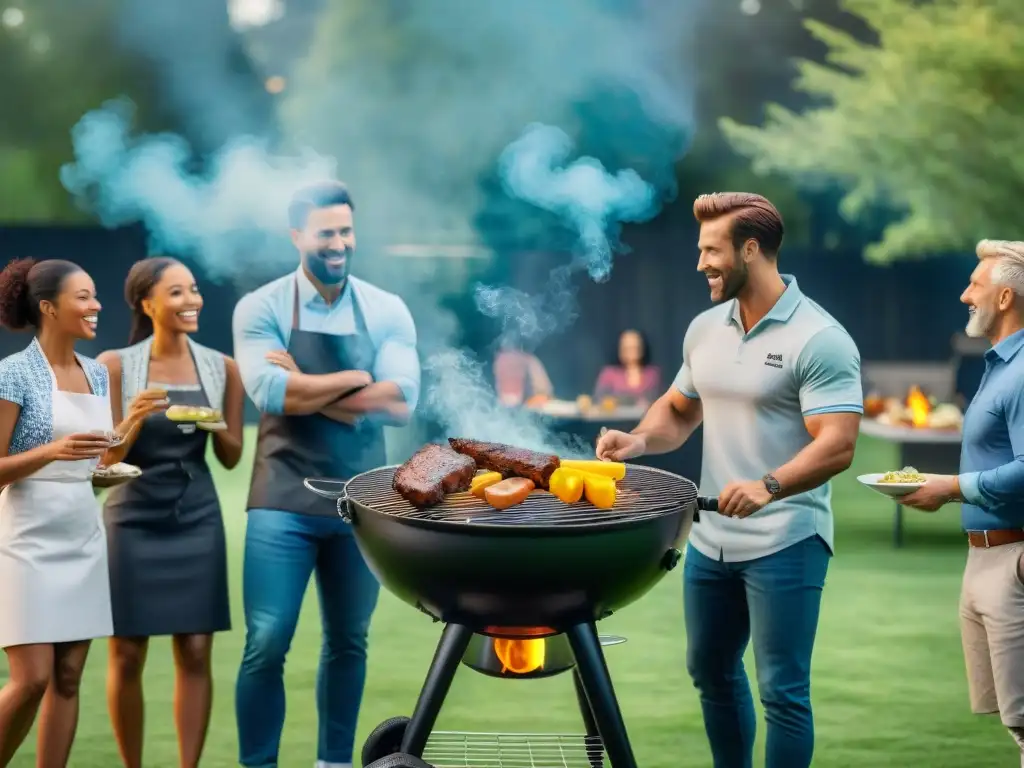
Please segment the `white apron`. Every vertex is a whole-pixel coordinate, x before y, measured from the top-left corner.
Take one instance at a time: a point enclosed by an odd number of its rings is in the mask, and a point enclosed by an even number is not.
[[[75,461],[54,461],[29,477],[0,491],[0,648],[24,644],[72,642],[110,636],[113,632],[105,531],[101,521],[100,506],[91,486],[91,474],[99,458]],[[51,370],[53,439],[81,432],[113,429],[109,398],[58,391]]]

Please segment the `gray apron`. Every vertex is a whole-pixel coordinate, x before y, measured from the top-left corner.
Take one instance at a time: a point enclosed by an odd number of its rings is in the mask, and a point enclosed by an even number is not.
[[[303,479],[309,477],[328,477],[344,480],[387,463],[383,428],[365,419],[355,426],[339,423],[318,413],[307,415],[262,415],[259,425],[256,455],[247,509],[263,508],[319,516],[337,516],[336,502],[315,495],[304,488]],[[299,296],[296,278],[291,333],[287,350],[302,373],[314,375],[328,374],[346,370],[371,371],[376,351],[367,333],[362,313],[353,295],[355,333],[343,335],[304,331],[299,328]]]

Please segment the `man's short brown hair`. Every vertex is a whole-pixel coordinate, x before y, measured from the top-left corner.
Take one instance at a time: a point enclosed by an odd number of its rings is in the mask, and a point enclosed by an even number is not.
[[[772,203],[762,196],[753,193],[731,192],[701,194],[694,202],[693,211],[697,221],[703,223],[728,215],[733,217],[731,231],[734,248],[739,250],[747,240],[753,239],[757,241],[762,251],[769,257],[776,257],[781,246],[784,233],[784,227],[781,215]]]

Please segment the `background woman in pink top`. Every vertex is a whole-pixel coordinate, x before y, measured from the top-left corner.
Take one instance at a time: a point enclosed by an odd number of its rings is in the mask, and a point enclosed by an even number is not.
[[[662,392],[661,376],[659,368],[650,364],[649,346],[645,337],[640,331],[630,329],[622,332],[619,339],[618,352],[618,364],[605,366],[600,373],[595,386],[595,400],[611,396],[619,401],[649,404],[659,397]]]
[[[511,343],[502,344],[493,362],[493,372],[499,401],[507,407],[519,406],[534,397],[552,397],[553,388],[545,368],[538,358]]]

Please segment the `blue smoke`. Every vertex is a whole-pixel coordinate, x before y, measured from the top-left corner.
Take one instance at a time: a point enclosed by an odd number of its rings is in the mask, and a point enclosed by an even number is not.
[[[612,255],[622,223],[648,221],[660,211],[660,201],[654,187],[643,180],[635,170],[627,169],[611,175],[595,158],[582,157],[568,163],[574,145],[568,134],[556,127],[533,123],[502,154],[499,160],[501,179],[508,194],[562,217],[577,231],[582,252],[582,262],[592,279],[601,283],[609,278],[612,267]]]
[[[96,215],[106,228],[142,222],[150,233],[149,251],[196,257],[211,280],[239,278],[251,273],[254,268],[271,272],[276,265],[266,263],[267,254],[273,251],[289,266],[294,265],[294,252],[289,248],[260,248],[262,244],[277,243],[287,230],[286,212],[292,193],[303,185],[333,176],[333,161],[311,153],[295,158],[276,157],[269,152],[265,143],[251,137],[236,138],[209,159],[203,172],[191,172],[188,165],[195,160],[190,146],[182,137],[164,133],[133,138],[130,134],[135,107],[128,99],[113,100],[83,116],[71,131],[75,161],[60,168],[60,181],[80,206]]]

